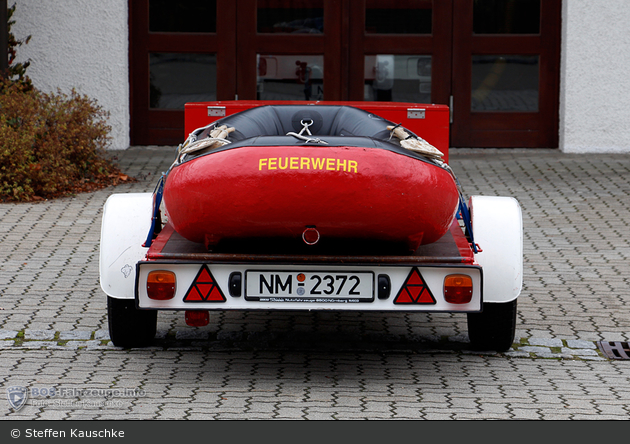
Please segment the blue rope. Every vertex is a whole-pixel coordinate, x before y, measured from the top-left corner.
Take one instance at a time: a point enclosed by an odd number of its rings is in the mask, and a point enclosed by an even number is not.
[[[153,196],[153,208],[151,226],[145,242],[142,246],[147,248],[152,245],[154,233],[158,219],[163,192],[165,175],[162,174],[154,191]]]
[[[460,194],[459,202],[459,206],[460,212],[470,239],[471,245],[472,243],[472,248],[474,253],[478,253],[478,249],[476,244],[474,240],[472,228],[471,218],[468,207],[464,202],[463,196]]]

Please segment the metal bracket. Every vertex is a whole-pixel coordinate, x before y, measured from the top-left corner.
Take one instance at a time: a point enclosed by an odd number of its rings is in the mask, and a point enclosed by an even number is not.
[[[407,110],[407,118],[410,119],[425,119],[425,109],[420,109],[410,108],[408,109]]]
[[[207,115],[210,116],[215,116],[224,117],[226,114],[225,107],[223,106],[208,106],[207,109]]]

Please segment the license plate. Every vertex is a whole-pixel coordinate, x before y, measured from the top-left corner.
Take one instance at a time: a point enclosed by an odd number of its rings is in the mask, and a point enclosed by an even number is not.
[[[250,270],[246,273],[246,289],[245,300],[271,302],[370,302],[374,300],[374,274],[370,272],[284,271]]]

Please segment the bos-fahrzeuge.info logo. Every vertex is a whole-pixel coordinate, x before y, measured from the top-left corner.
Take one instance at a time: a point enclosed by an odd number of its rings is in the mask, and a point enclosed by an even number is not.
[[[18,411],[25,405],[28,398],[28,389],[23,386],[12,386],[7,388],[7,398],[11,407],[16,411]]]
[[[40,407],[50,406],[57,407],[69,407],[73,408],[86,407],[121,407],[123,403],[115,398],[136,398],[146,396],[146,392],[140,389],[122,388],[113,388],[105,389],[101,388],[35,387],[28,388],[23,386],[12,386],[7,388],[7,398],[10,405],[15,411],[20,410],[26,403],[29,398],[33,398],[32,403]],[[80,400],[73,400],[67,398],[80,398]]]

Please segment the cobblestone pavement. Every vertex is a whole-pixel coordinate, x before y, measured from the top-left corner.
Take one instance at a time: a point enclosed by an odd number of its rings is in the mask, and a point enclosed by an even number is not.
[[[605,358],[596,346],[597,341],[630,341],[630,155],[569,155],[553,150],[451,150],[451,163],[467,194],[515,196],[522,206],[524,222],[524,286],[519,302],[516,343],[506,354],[470,352],[464,315],[440,314],[214,313],[207,328],[186,327],[182,313],[160,313],[156,343],[148,349],[122,350],[110,344],[107,331],[106,300],[97,280],[101,208],[110,193],[152,191],[158,175],[169,167],[174,148],[147,147],[113,153],[123,169],[140,181],[74,197],[31,204],[0,204],[0,394],[13,386],[27,386],[32,393],[26,405],[16,412],[5,399],[0,415],[5,419],[525,419],[628,419],[630,415],[630,361]],[[76,393],[90,388],[103,391]]]

